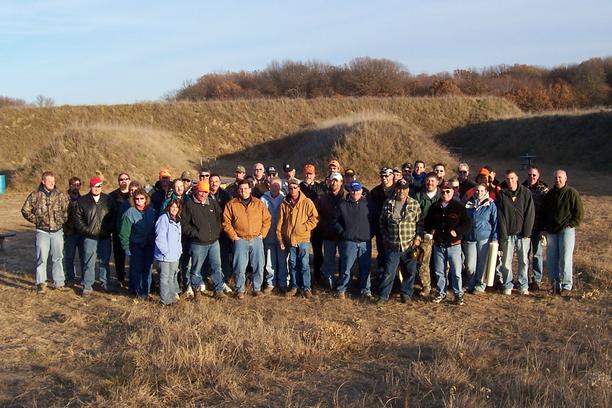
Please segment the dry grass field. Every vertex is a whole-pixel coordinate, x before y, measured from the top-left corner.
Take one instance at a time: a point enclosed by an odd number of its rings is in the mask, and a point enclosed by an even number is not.
[[[219,301],[206,297],[197,303],[181,301],[176,307],[163,308],[154,302],[136,302],[123,291],[82,299],[75,291],[37,295],[34,288],[34,229],[19,215],[26,189],[33,189],[39,169],[29,162],[26,134],[17,124],[11,135],[0,129],[0,136],[15,143],[11,154],[2,153],[0,166],[11,170],[21,185],[0,196],[0,232],[15,231],[18,236],[7,239],[0,261],[0,406],[15,407],[164,407],[168,406],[293,407],[549,407],[609,407],[612,403],[611,323],[612,257],[612,192],[607,171],[591,172],[580,164],[565,163],[571,182],[583,194],[587,218],[578,230],[575,258],[576,289],[571,298],[554,297],[542,290],[529,297],[503,296],[497,293],[466,297],[466,305],[434,304],[418,299],[407,305],[395,299],[382,307],[355,299],[339,300],[319,290],[311,300],[275,296]],[[229,142],[225,150],[219,149],[221,167],[261,157],[265,160],[297,160],[301,155],[334,154],[349,163],[358,162],[367,174],[382,160],[398,163],[423,155],[429,163],[439,158],[451,165],[462,159],[477,167],[485,161],[500,170],[519,165],[514,153],[455,157],[435,137],[471,123],[512,116],[511,109],[479,110],[478,104],[499,102],[447,99],[436,108],[428,98],[421,102],[376,100],[377,109],[363,108],[374,100],[310,101],[241,102],[182,105],[185,112],[206,112],[207,121],[219,114],[216,124],[225,123],[255,135],[249,144],[238,146],[235,139],[221,138],[214,143]],[[84,118],[77,129],[100,150],[114,148],[97,136],[105,134],[137,150],[137,142],[119,128],[141,128],[150,113],[149,137],[155,150],[160,136],[186,141],[184,133],[160,126],[168,119],[186,128],[199,116],[187,113],[183,123],[174,103],[165,112],[160,105],[105,107],[64,107],[53,110],[0,111],[2,123],[26,123],[40,135],[54,127],[60,136],[50,141],[62,159],[38,156],[37,163],[50,163],[75,172],[63,161],[81,147],[67,132],[71,114]],[[269,123],[253,121],[253,114],[266,115],[267,109],[297,119],[274,125],[277,132],[265,136]],[[171,154],[178,171],[181,161],[194,162],[194,152],[179,150]],[[379,141],[383,135],[403,144],[410,153],[395,151]],[[96,168],[113,174],[115,162],[102,169],[99,163],[81,163],[86,172]],[[550,181],[554,164],[541,165],[544,180]],[[94,132],[94,123],[114,123],[113,127],[99,125]],[[208,152],[198,146],[197,155]],[[288,137],[290,143],[275,141]],[[320,144],[313,145],[312,133]]]

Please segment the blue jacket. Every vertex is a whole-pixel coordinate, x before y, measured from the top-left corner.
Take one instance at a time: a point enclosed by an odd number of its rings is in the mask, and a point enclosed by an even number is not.
[[[261,198],[262,201],[267,208],[271,215],[271,226],[269,231],[267,235],[264,239],[264,244],[277,244],[276,233],[276,229],[279,217],[280,211],[280,207],[285,198],[285,194],[281,191],[279,195],[274,199],[269,191],[263,194]]]
[[[498,230],[497,215],[497,208],[495,204],[490,198],[486,198],[483,202],[478,203],[478,199],[474,197],[465,204],[468,216],[472,221],[472,229],[465,235],[464,240],[469,241],[496,240],[498,239],[497,228]]]
[[[180,222],[174,221],[170,218],[169,214],[166,212],[158,218],[155,227],[156,236],[155,240],[154,259],[158,261],[169,262],[177,262],[182,254],[181,231],[181,226]]]
[[[156,212],[151,206],[147,206],[143,212],[141,212],[134,207],[130,207],[124,214],[122,217],[121,227],[119,237],[124,250],[129,251],[131,243],[143,247],[150,244],[153,244],[154,238],[154,232],[156,216]]]

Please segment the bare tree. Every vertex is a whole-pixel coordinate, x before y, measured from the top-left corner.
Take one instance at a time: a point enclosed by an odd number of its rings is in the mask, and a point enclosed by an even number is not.
[[[34,105],[38,107],[51,107],[55,105],[53,98],[44,96],[45,95],[38,95],[35,100]]]

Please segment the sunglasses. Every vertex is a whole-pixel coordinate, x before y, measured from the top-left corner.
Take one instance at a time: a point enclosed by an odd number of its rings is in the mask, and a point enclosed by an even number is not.
[[[192,180],[190,179],[182,179],[183,182],[192,182]]]
[[[130,180],[129,176],[128,178],[122,177],[124,178],[119,178],[119,181],[126,181]]]
[[[441,169],[437,169],[433,171],[437,173],[439,172],[443,172],[446,170]]]
[[[457,172],[460,174],[467,174],[468,172],[464,170]]]
[[[443,190],[442,193],[445,194],[452,194],[455,192],[452,190]]]
[[[295,190],[300,188],[297,186],[290,186],[289,189],[291,190]]]
[[[200,174],[199,177],[200,179],[205,178],[211,177],[210,176],[210,174]]]

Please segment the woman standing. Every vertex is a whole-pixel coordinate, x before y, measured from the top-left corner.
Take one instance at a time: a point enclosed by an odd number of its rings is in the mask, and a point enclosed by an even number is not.
[[[126,255],[130,257],[130,270],[129,291],[144,300],[149,300],[150,296],[151,276],[151,268],[153,261],[154,242],[155,238],[154,233],[156,216],[156,212],[150,205],[150,197],[144,189],[140,188],[135,190],[130,200],[131,207],[122,216],[119,236]]]
[[[155,240],[154,259],[159,262],[160,278],[160,290],[161,304],[168,305],[175,303],[178,299],[179,288],[177,278],[179,267],[179,260],[182,253],[181,232],[180,215],[182,207],[180,198],[176,198],[168,203],[166,212],[160,216],[155,225],[155,232],[156,236]]]
[[[465,236],[462,245],[465,258],[466,277],[468,278],[468,293],[474,293],[476,292],[481,293],[485,291],[485,284],[483,276],[486,267],[487,255],[490,242],[497,241],[497,209],[495,204],[491,198],[486,184],[482,183],[476,186],[474,195],[466,204],[467,215],[472,220],[472,228]]]

